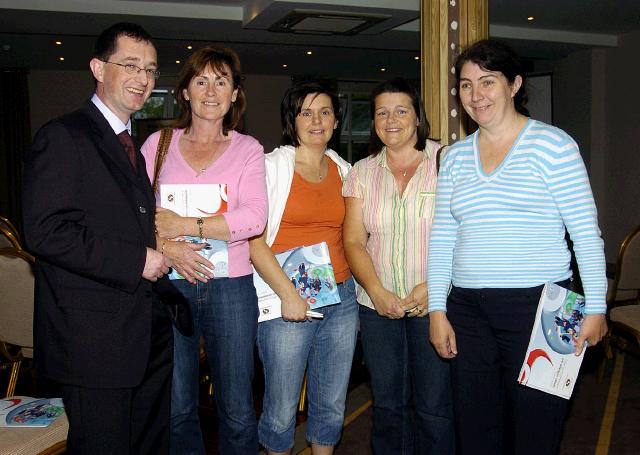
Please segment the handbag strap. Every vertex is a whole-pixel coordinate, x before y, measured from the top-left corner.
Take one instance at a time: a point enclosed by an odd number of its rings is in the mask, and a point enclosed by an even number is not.
[[[161,130],[160,137],[158,144],[154,167],[153,181],[152,184],[153,193],[156,194],[159,174],[165,159],[168,152],[169,146],[171,141],[173,130],[172,128],[166,128]]]

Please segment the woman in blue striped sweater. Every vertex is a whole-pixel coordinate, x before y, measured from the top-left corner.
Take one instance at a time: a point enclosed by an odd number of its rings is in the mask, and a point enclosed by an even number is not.
[[[442,357],[451,359],[458,452],[462,454],[552,454],[557,453],[567,400],[517,384],[517,378],[527,347],[543,284],[550,281],[568,287],[571,276],[570,263],[571,256],[565,240],[565,227],[571,236],[585,292],[587,313],[578,342],[578,354],[585,341],[592,347],[606,334],[605,310],[606,279],[604,254],[595,206],[586,170],[576,143],[562,130],[529,118],[525,107],[524,68],[516,54],[503,44],[488,39],[473,45],[460,55],[455,66],[461,105],[479,127],[475,133],[450,147],[441,165],[437,188],[436,207],[428,255],[428,281],[431,341]]]

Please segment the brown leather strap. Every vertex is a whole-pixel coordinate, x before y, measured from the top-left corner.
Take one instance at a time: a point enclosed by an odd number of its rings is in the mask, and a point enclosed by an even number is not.
[[[161,130],[160,138],[158,144],[154,167],[153,181],[152,182],[153,193],[156,194],[157,190],[158,179],[160,172],[162,166],[166,157],[171,140],[172,136],[173,130],[172,128],[166,128]]]

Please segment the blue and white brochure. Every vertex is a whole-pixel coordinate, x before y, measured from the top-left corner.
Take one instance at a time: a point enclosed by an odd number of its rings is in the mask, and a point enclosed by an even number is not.
[[[284,272],[298,292],[301,297],[306,299],[311,310],[330,305],[341,303],[326,241],[309,246],[301,246],[275,255]],[[257,293],[260,312],[258,322],[262,322],[281,317],[281,300],[256,271],[253,272],[254,283]]]
[[[208,217],[227,211],[228,196],[226,184],[161,184],[160,189],[161,207],[171,210],[181,216],[192,217]],[[184,241],[192,243],[207,243],[207,246],[198,252],[202,256],[210,261],[214,266],[212,272],[215,278],[229,277],[228,262],[228,247],[226,241],[208,238],[202,239],[196,236],[180,236],[170,240],[179,241]],[[172,268],[168,276],[172,280],[185,278]]]
[[[582,323],[585,317],[585,300],[583,296],[563,288],[553,283],[547,283],[544,287],[539,303],[529,345],[517,380],[520,384],[540,390],[566,399],[570,398],[584,357],[585,349],[577,357],[575,353]]]

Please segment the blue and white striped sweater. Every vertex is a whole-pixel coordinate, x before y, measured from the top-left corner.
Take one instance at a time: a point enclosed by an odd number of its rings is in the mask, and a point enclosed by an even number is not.
[[[445,310],[449,284],[469,288],[512,288],[537,286],[548,281],[559,281],[570,277],[570,255],[565,240],[565,225],[571,237],[585,291],[588,313],[605,313],[606,286],[604,250],[597,222],[597,214],[586,170],[576,143],[562,130],[535,120],[529,120],[508,155],[497,169],[488,176],[482,169],[477,149],[477,133],[451,146],[442,162],[438,181],[435,212],[430,241],[428,262],[429,311]]]

